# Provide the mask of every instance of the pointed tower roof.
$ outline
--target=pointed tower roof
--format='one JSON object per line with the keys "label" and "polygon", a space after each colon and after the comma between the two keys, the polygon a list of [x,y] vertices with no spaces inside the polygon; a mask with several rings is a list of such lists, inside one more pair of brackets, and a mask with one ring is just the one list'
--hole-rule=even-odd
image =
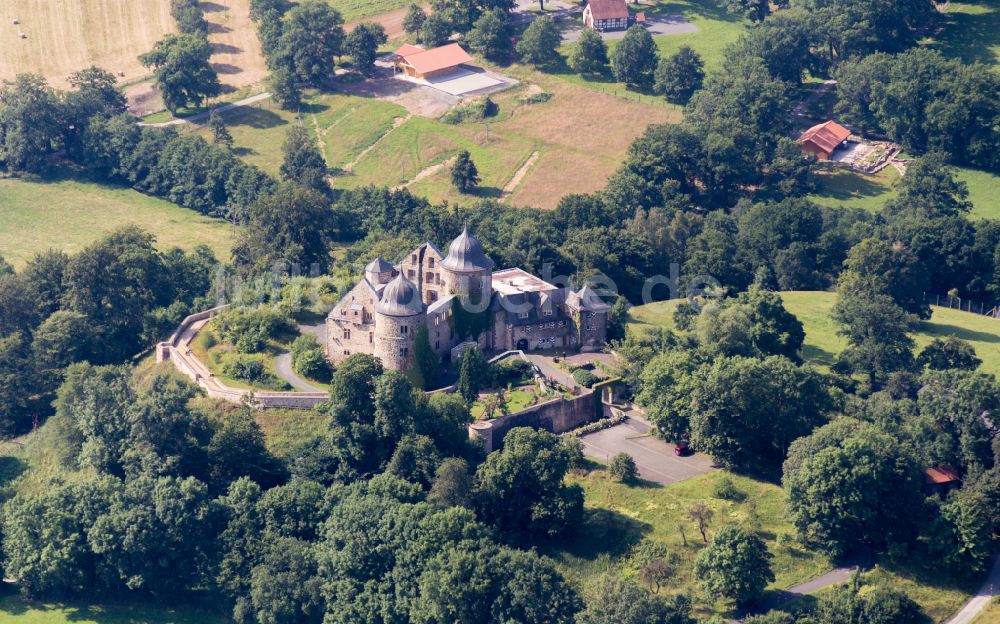
{"label": "pointed tower roof", "polygon": [[366,272],[373,273],[382,273],[394,271],[394,266],[389,262],[380,257],[376,257],[373,261],[366,266]]}
{"label": "pointed tower roof", "polygon": [[442,267],[448,270],[460,273],[469,273],[492,269],[494,265],[493,261],[487,256],[479,240],[468,233],[468,228],[464,227],[462,233],[450,244],[447,257],[442,262]]}
{"label": "pointed tower roof", "polygon": [[424,312],[425,308],[416,286],[401,273],[384,287],[381,299],[375,306],[376,312],[389,316],[412,316]]}
{"label": "pointed tower roof", "polygon": [[585,285],[582,289],[573,295],[574,303],[576,303],[578,308],[582,310],[595,311],[607,311],[611,307],[603,301],[600,297],[589,285]]}

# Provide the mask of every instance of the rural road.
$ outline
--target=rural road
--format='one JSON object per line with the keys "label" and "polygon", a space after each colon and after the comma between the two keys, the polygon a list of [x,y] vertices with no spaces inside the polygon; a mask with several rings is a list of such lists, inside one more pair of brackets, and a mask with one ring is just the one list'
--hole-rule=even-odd
{"label": "rural road", "polygon": [[165,127],[190,123],[199,123],[208,119],[212,112],[218,113],[253,104],[270,98],[272,94],[269,91],[264,93],[258,94],[233,103],[223,105],[206,112],[200,113],[187,117],[174,119],[166,122],[154,123],[140,123],[139,126],[150,127]]}
{"label": "rural road", "polygon": [[986,579],[973,598],[971,598],[955,616],[946,622],[946,624],[970,624],[1000,591],[1000,557],[997,557]]}
{"label": "rural road", "polygon": [[294,372],[292,366],[290,353],[285,353],[276,357],[275,364],[275,368],[278,375],[298,390],[309,392],[326,392],[321,388],[317,387],[310,384]]}

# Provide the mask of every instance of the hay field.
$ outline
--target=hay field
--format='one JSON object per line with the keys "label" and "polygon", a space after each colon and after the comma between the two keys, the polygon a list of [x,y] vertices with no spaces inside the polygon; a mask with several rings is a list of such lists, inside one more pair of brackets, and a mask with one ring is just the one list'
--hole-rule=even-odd
{"label": "hay field", "polygon": [[[149,74],[136,57],[151,49],[155,42],[176,29],[169,12],[169,2],[165,0],[4,0],[0,5],[0,79],[10,79],[19,73],[31,72],[43,74],[54,87],[65,87],[68,74],[94,64],[116,73],[126,73],[119,80],[128,84]],[[27,33],[27,39],[20,39],[19,32]],[[14,19],[21,20],[19,25],[11,24]]]}
{"label": "hay field", "polygon": [[249,0],[215,0],[200,2],[206,20],[209,24],[209,39],[213,52],[211,62],[225,88],[237,89],[258,83],[264,79],[268,73],[254,23],[250,19]]}

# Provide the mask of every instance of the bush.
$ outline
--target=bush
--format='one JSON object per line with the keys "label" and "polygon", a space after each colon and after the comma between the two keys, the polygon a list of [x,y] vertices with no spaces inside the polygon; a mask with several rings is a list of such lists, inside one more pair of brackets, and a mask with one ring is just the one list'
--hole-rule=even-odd
{"label": "bush", "polygon": [[517,386],[529,382],[533,376],[533,370],[529,362],[516,358],[509,358],[491,366],[491,372],[492,378],[490,382],[493,387],[506,387],[509,385]]}
{"label": "bush", "polygon": [[723,476],[718,479],[713,486],[712,494],[716,498],[732,501],[740,502],[746,499],[746,493],[739,489],[729,477]]}
{"label": "bush", "polygon": [[220,338],[224,341],[234,345],[236,351],[242,353],[256,353],[263,350],[268,339],[275,338],[284,333],[296,331],[295,324],[286,316],[271,307],[259,307],[254,309],[238,308],[230,308],[217,317],[215,321],[215,328]]}
{"label": "bush", "polygon": [[580,368],[573,371],[572,375],[575,382],[580,385],[589,388],[601,380],[595,374],[588,370]]}
{"label": "bush", "polygon": [[626,453],[622,452],[614,457],[609,468],[609,473],[618,481],[622,483],[632,482],[638,478],[638,472],[636,464],[633,458]]}
{"label": "bush", "polygon": [[453,125],[462,123],[466,121],[476,122],[496,115],[499,111],[497,104],[488,97],[478,100],[465,105],[457,107],[446,113],[440,119],[442,122]]}
{"label": "bush", "polygon": [[233,379],[266,389],[279,390],[288,389],[288,384],[266,371],[264,364],[261,360],[249,358],[234,358],[222,364],[223,373]]}
{"label": "bush", "polygon": [[544,103],[550,100],[553,96],[553,94],[548,92],[541,92],[519,97],[516,101],[520,104],[533,104]]}

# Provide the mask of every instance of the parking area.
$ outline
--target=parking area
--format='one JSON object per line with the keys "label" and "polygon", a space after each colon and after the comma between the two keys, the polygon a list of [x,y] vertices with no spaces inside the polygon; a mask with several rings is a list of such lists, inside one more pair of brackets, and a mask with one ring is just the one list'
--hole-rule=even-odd
{"label": "parking area", "polygon": [[400,73],[395,74],[394,78],[413,84],[429,87],[443,92],[451,96],[460,97],[475,95],[480,95],[504,89],[518,83],[514,79],[476,67],[467,66],[463,65],[452,70],[426,79],[413,77]]}
{"label": "parking area", "polygon": [[674,446],[649,435],[650,424],[639,416],[633,413],[623,424],[580,437],[584,445],[584,452],[590,458],[607,463],[620,452],[626,452],[635,460],[641,478],[664,485],[679,482],[711,471],[716,469],[711,458],[697,453],[687,457],[678,457],[673,453]]}

